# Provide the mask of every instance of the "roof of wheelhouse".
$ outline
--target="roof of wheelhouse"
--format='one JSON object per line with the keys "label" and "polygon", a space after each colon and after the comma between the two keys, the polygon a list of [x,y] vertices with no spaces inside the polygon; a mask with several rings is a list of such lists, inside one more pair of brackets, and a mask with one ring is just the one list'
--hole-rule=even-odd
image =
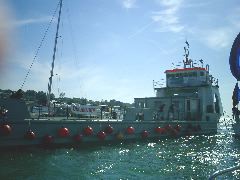
{"label": "roof of wheelhouse", "polygon": [[204,68],[198,67],[194,67],[192,68],[186,68],[178,69],[166,70],[165,73],[177,72],[190,71],[197,71],[195,70],[201,71],[199,70],[203,71],[202,70],[206,71],[206,69]]}

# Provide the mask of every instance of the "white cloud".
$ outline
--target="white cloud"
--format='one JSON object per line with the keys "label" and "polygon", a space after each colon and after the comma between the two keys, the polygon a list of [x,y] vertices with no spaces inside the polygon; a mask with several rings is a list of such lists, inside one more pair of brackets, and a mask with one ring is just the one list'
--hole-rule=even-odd
{"label": "white cloud", "polygon": [[216,50],[221,51],[225,48],[225,49],[231,47],[231,45],[236,35],[239,31],[240,25],[240,18],[239,14],[240,12],[240,8],[236,7],[238,8],[233,8],[229,11],[225,11],[230,13],[226,13],[224,17],[221,17],[221,21],[219,20],[219,16],[217,13],[211,12],[203,12],[199,14],[198,13],[198,18],[196,22],[191,27],[187,29],[187,32],[192,34],[195,38],[206,46],[212,49]]}
{"label": "white cloud", "polygon": [[15,20],[10,24],[13,26],[22,26],[31,24],[42,23],[51,22],[49,21],[53,18],[50,16],[46,16],[44,17],[36,18],[32,18],[20,20]]}
{"label": "white cloud", "polygon": [[234,32],[232,29],[228,28],[215,28],[213,29],[205,29],[200,31],[199,34],[200,34],[202,38],[200,38],[203,43],[209,47],[213,49],[220,50],[223,48],[229,47],[231,44],[233,40],[232,38],[232,34],[234,34]]}
{"label": "white cloud", "polygon": [[157,22],[160,26],[158,30],[159,31],[169,31],[177,33],[177,32],[181,32],[184,28],[184,26],[180,24],[178,13],[179,10],[182,5],[183,1],[181,0],[159,0],[157,1],[160,5],[164,9],[156,12],[153,12],[151,17],[153,21]]}
{"label": "white cloud", "polygon": [[184,0],[157,0],[158,3],[165,6],[172,7],[180,7],[183,1]]}
{"label": "white cloud", "polygon": [[129,9],[137,7],[136,6],[136,0],[122,0],[122,4],[124,8]]}

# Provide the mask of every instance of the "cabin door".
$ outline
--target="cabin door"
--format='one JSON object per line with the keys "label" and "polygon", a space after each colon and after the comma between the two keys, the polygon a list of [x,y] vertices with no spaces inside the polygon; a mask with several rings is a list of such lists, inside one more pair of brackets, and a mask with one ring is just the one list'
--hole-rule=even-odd
{"label": "cabin door", "polygon": [[185,105],[186,115],[186,120],[193,121],[199,120],[199,111],[200,113],[199,106],[200,108],[199,103],[199,99],[186,99]]}

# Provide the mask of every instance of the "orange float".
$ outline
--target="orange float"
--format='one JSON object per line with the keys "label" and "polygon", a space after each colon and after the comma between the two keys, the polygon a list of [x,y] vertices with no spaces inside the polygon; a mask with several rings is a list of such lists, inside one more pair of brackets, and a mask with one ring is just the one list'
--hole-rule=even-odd
{"label": "orange float", "polygon": [[165,129],[160,127],[156,127],[155,130],[156,133],[160,134],[164,134],[165,133]]}
{"label": "orange float", "polygon": [[110,125],[109,125],[105,128],[104,132],[108,133],[106,134],[111,134],[113,131],[113,127]]}
{"label": "orange float", "polygon": [[144,130],[141,134],[142,139],[143,138],[147,138],[149,135],[148,131]]}
{"label": "orange float", "polygon": [[176,130],[179,131],[181,130],[181,127],[178,123],[175,127]]}
{"label": "orange float", "polygon": [[69,131],[66,127],[61,127],[58,131],[58,135],[61,137],[65,137],[69,136],[70,132]]}
{"label": "orange float", "polygon": [[134,134],[135,130],[134,127],[130,126],[126,129],[127,133],[127,134],[131,135],[129,134]]}
{"label": "orange float", "polygon": [[32,130],[28,130],[25,135],[25,138],[29,140],[31,140],[35,139],[36,135],[35,134]]}
{"label": "orange float", "polygon": [[53,140],[53,136],[49,135],[45,135],[47,136],[44,136],[43,141],[44,144],[49,144],[53,143],[54,139]]}
{"label": "orange float", "polygon": [[77,142],[81,142],[83,138],[83,135],[80,133],[74,136],[74,140]]}
{"label": "orange float", "polygon": [[97,135],[100,140],[104,140],[106,137],[106,133],[103,131],[99,131]]}
{"label": "orange float", "polygon": [[89,136],[93,134],[93,130],[92,127],[89,126],[84,129],[84,134],[87,136]]}
{"label": "orange float", "polygon": [[12,130],[11,126],[7,124],[4,124],[3,126],[2,124],[0,128],[1,134],[6,136],[10,134],[11,134]]}
{"label": "orange float", "polygon": [[165,128],[167,131],[171,131],[173,129],[171,125],[169,124],[165,126]]}

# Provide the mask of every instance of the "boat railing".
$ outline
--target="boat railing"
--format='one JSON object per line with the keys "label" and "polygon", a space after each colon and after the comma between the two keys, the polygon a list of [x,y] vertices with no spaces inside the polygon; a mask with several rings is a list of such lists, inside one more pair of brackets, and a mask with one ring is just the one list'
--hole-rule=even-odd
{"label": "boat railing", "polygon": [[225,174],[228,173],[232,172],[236,170],[240,170],[240,165],[235,166],[230,168],[228,168],[221,170],[219,170],[213,173],[209,178],[209,180],[213,180],[217,178],[217,177]]}

